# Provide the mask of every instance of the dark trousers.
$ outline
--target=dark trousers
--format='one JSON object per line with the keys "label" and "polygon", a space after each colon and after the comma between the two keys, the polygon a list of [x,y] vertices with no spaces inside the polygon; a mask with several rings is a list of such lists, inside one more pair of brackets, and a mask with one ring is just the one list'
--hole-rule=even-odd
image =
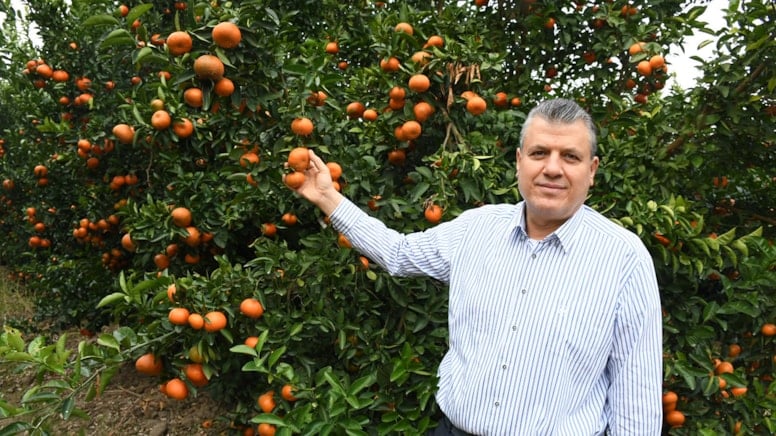
{"label": "dark trousers", "polygon": [[427,436],[475,436],[455,427],[444,414],[439,421],[437,427],[428,431]]}

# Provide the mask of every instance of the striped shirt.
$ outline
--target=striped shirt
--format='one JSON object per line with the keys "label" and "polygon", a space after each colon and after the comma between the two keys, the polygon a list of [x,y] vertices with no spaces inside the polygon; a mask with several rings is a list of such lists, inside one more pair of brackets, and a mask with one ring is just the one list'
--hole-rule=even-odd
{"label": "striped shirt", "polygon": [[541,241],[531,241],[525,230],[523,205],[489,205],[463,212],[459,217],[422,232],[400,235],[347,200],[343,200],[330,217],[335,228],[344,233],[358,250],[395,276],[429,276],[449,284],[449,348],[438,369],[437,404],[455,426],[475,435],[598,435],[608,430],[611,435],[660,435],[662,422],[662,325],[660,299],[652,259],[639,238],[585,205],[553,233]]}

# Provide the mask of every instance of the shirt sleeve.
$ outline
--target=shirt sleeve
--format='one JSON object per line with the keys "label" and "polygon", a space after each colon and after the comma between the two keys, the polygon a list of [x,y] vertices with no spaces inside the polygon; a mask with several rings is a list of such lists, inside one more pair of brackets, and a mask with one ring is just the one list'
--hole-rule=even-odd
{"label": "shirt sleeve", "polygon": [[451,241],[445,235],[456,235],[442,230],[446,227],[460,225],[447,222],[425,231],[403,234],[389,228],[381,221],[369,215],[345,198],[330,215],[331,222],[335,229],[343,233],[357,250],[395,276],[429,276],[448,284],[450,273]]}
{"label": "shirt sleeve", "polygon": [[635,261],[635,266],[627,278],[621,293],[614,333],[613,345],[607,368],[611,382],[607,398],[606,412],[609,418],[611,435],[660,435],[662,426],[662,319],[659,293],[652,259],[644,248]]}

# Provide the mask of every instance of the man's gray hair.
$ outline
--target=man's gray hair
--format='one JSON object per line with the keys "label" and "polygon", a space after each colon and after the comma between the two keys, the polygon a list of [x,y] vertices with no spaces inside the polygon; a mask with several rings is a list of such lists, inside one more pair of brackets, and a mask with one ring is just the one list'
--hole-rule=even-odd
{"label": "man's gray hair", "polygon": [[551,123],[572,124],[579,120],[583,121],[588,130],[590,139],[591,157],[595,156],[597,152],[597,147],[596,128],[591,116],[581,107],[575,102],[568,99],[559,98],[544,101],[533,108],[529,113],[522,127],[520,135],[520,148],[523,147],[527,128],[535,117],[539,117]]}

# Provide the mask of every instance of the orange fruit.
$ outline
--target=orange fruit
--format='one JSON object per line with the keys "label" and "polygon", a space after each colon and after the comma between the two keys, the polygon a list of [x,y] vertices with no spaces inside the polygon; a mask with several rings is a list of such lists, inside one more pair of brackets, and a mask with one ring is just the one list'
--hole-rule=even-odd
{"label": "orange fruit", "polygon": [[175,283],[173,283],[168,286],[166,293],[169,301],[174,303],[175,301],[175,295],[177,292],[177,287]]}
{"label": "orange fruit", "polygon": [[277,226],[273,223],[266,223],[262,224],[261,229],[263,235],[269,237],[273,237],[276,235],[277,231]]}
{"label": "orange fruit", "polygon": [[203,317],[202,316],[202,315],[195,313],[191,313],[193,314],[190,314],[187,320],[190,327],[194,329],[195,330],[201,330],[204,326],[205,322]]}
{"label": "orange fruit", "polygon": [[206,385],[209,381],[204,371],[201,363],[189,363],[184,366],[184,373],[186,377],[194,386],[198,387],[202,387]]}
{"label": "orange fruit", "polygon": [[153,113],[151,120],[151,124],[155,129],[160,131],[169,128],[171,124],[172,120],[170,114],[165,110],[158,110]]}
{"label": "orange fruit", "polygon": [[244,342],[245,345],[251,348],[255,348],[258,343],[259,339],[257,336],[250,336],[245,339]]}
{"label": "orange fruit", "polygon": [[441,36],[437,35],[433,35],[428,38],[428,39],[424,46],[424,48],[430,47],[434,47],[441,48],[444,46],[444,40]]}
{"label": "orange fruit", "polygon": [[763,336],[770,337],[776,336],[776,324],[770,323],[765,323],[761,328],[761,332]]}
{"label": "orange fruit", "polygon": [[293,388],[290,384],[286,384],[282,387],[281,392],[281,397],[287,401],[292,402],[296,401],[297,399],[293,394]]}
{"label": "orange fruit", "polygon": [[122,236],[121,240],[121,244],[124,249],[130,252],[135,252],[137,247],[136,246],[129,233],[127,233]]}
{"label": "orange fruit", "polygon": [[41,64],[36,67],[36,73],[42,77],[46,79],[51,78],[53,74],[53,70],[49,65],[45,64]]}
{"label": "orange fruit", "polygon": [[391,98],[390,100],[389,98],[389,107],[391,110],[398,111],[402,109],[404,107],[406,102],[405,99],[395,99]]}
{"label": "orange fruit", "polygon": [[343,234],[339,232],[337,242],[340,247],[349,249],[352,248],[352,245],[348,238]]}
{"label": "orange fruit", "polygon": [[672,427],[679,427],[683,425],[685,421],[685,415],[681,412],[677,410],[669,411],[665,416],[665,420],[668,425]]}
{"label": "orange fruit", "polygon": [[187,118],[182,118],[179,120],[174,122],[172,128],[175,135],[182,139],[190,137],[194,131],[194,127],[192,122]]}
{"label": "orange fruit", "polygon": [[125,144],[132,144],[134,138],[135,132],[133,127],[123,123],[115,125],[112,130],[113,135],[117,138],[120,143]]}
{"label": "orange fruit", "polygon": [[303,117],[298,117],[293,120],[291,124],[291,129],[294,134],[301,136],[308,136],[313,133],[314,127],[313,122],[309,118]]}
{"label": "orange fruit", "polygon": [[306,178],[303,172],[296,171],[296,172],[289,173],[283,176],[283,182],[291,189],[295,190],[301,187],[304,183]]}
{"label": "orange fruit", "polygon": [[346,107],[346,112],[349,118],[354,119],[362,117],[366,108],[362,103],[358,102],[350,102]]}
{"label": "orange fruit", "polygon": [[369,121],[373,121],[377,120],[378,116],[378,112],[376,110],[372,109],[367,109],[363,112],[362,116],[364,120]]}
{"label": "orange fruit", "polygon": [[407,140],[411,140],[415,139],[420,136],[422,131],[421,126],[418,122],[413,120],[409,120],[402,124],[402,131],[403,135]]}
{"label": "orange fruit", "polygon": [[47,176],[48,172],[47,167],[39,164],[40,165],[36,165],[33,169],[33,173],[35,177],[42,178]]}
{"label": "orange fruit", "polygon": [[184,54],[190,52],[193,46],[193,41],[190,35],[184,31],[174,31],[166,38],[166,42],[169,53],[174,56],[179,56]]}
{"label": "orange fruit", "polygon": [[167,269],[169,267],[170,261],[168,256],[160,253],[160,254],[155,255],[153,260],[158,269],[161,270]]}
{"label": "orange fruit", "polygon": [[187,235],[184,239],[184,243],[190,247],[195,247],[199,246],[202,240],[202,235],[200,231],[196,227],[192,226],[189,226],[185,228]]}
{"label": "orange fruit", "polygon": [[171,212],[172,223],[178,227],[187,227],[191,225],[192,221],[192,213],[188,208],[184,207],[175,207]]}
{"label": "orange fruit", "polygon": [[733,373],[734,371],[734,366],[729,362],[725,361],[721,361],[715,368],[715,373],[718,375],[728,373]]}
{"label": "orange fruit", "polygon": [[238,26],[231,22],[221,22],[214,27],[211,34],[214,42],[220,47],[230,49],[238,46],[241,41],[241,32]]}
{"label": "orange fruit", "polygon": [[152,353],[146,353],[138,358],[135,362],[135,366],[136,370],[142,374],[153,376],[157,376],[160,375],[163,369],[163,364],[161,359],[156,356]]}
{"label": "orange fruit", "polygon": [[296,147],[290,151],[287,160],[288,166],[296,171],[300,171],[299,172],[307,170],[309,166],[309,150],[305,147]]}
{"label": "orange fruit", "polygon": [[197,77],[201,79],[209,79],[216,82],[222,79],[225,71],[225,68],[223,63],[217,56],[206,54],[200,56],[195,60],[193,68]]}
{"label": "orange fruit", "polygon": [[421,122],[421,123],[427,120],[430,116],[434,114],[435,110],[433,106],[429,103],[424,101],[420,101],[413,106],[413,111],[416,121]]}
{"label": "orange fruit", "polygon": [[393,165],[399,166],[404,164],[406,157],[406,152],[402,149],[394,149],[388,152],[388,161]]}
{"label": "orange fruit", "polygon": [[649,63],[652,69],[653,70],[662,69],[665,65],[665,60],[663,56],[661,55],[654,55],[656,56],[652,56],[649,60]]}
{"label": "orange fruit", "polygon": [[241,302],[239,307],[241,313],[250,318],[255,319],[261,317],[264,312],[264,308],[258,300],[254,298],[246,298]]}
{"label": "orange fruit", "polygon": [[190,313],[188,309],[181,307],[176,307],[171,309],[168,315],[168,319],[172,324],[177,325],[188,325],[188,320]]}
{"label": "orange fruit", "polygon": [[634,56],[637,54],[642,52],[645,44],[644,42],[636,42],[629,47],[628,51],[630,56]]}
{"label": "orange fruit", "polygon": [[201,89],[196,87],[192,87],[184,90],[183,98],[186,104],[193,107],[197,108],[202,107],[203,103],[203,93]]}
{"label": "orange fruit", "polygon": [[328,54],[337,54],[339,51],[339,47],[338,42],[334,41],[331,41],[326,44],[325,48],[325,52]]}
{"label": "orange fruit", "polygon": [[728,357],[732,359],[736,358],[737,357],[741,354],[742,348],[739,344],[730,344],[728,348]]}
{"label": "orange fruit", "polygon": [[265,413],[271,413],[275,409],[276,405],[274,398],[274,391],[268,391],[258,397],[257,402],[261,410]]}
{"label": "orange fruit", "polygon": [[253,152],[252,150],[241,155],[239,162],[242,167],[247,167],[255,165],[260,162],[260,158],[257,153]]}
{"label": "orange fruit", "polygon": [[290,226],[297,224],[298,220],[297,216],[293,213],[291,212],[287,212],[282,215],[281,220],[285,225]]}
{"label": "orange fruit", "polygon": [[227,323],[227,319],[223,312],[217,311],[212,311],[207,313],[204,317],[205,321],[205,330],[209,332],[215,332],[220,330],[226,327]]}
{"label": "orange fruit", "polygon": [[167,396],[174,399],[180,400],[184,400],[188,395],[188,389],[185,383],[181,379],[177,378],[173,378],[166,383],[164,387],[164,391]]}
{"label": "orange fruit", "polygon": [[389,98],[394,99],[400,100],[405,98],[406,96],[406,92],[404,88],[400,86],[394,86],[389,92]]}
{"label": "orange fruit", "polygon": [[744,396],[747,392],[747,387],[734,387],[730,389],[731,394],[735,397],[739,397]]}
{"label": "orange fruit", "polygon": [[412,62],[421,66],[424,66],[428,64],[432,57],[432,54],[425,50],[421,50],[415,52],[411,57]]}
{"label": "orange fruit", "polygon": [[468,100],[466,104],[466,110],[470,113],[475,116],[480,115],[485,112],[487,108],[487,104],[485,100],[481,97],[475,95]]}
{"label": "orange fruit", "polygon": [[652,67],[649,61],[645,60],[641,61],[637,64],[637,71],[643,76],[650,76],[652,72]]}
{"label": "orange fruit", "polygon": [[381,59],[379,64],[381,69],[386,72],[397,72],[400,68],[400,64],[399,60],[395,57],[392,56],[388,58]]}
{"label": "orange fruit", "polygon": [[67,82],[69,79],[69,73],[66,72],[68,71],[60,70],[54,70],[51,77],[53,81],[58,82]]}
{"label": "orange fruit", "polygon": [[408,23],[404,22],[400,22],[395,26],[394,30],[397,32],[403,32],[409,34],[407,35],[412,35],[414,34],[414,30],[412,26]]}
{"label": "orange fruit", "polygon": [[431,204],[426,207],[424,212],[424,216],[426,220],[430,223],[435,224],[440,222],[442,217],[443,211],[441,207],[436,204]]}
{"label": "orange fruit", "polygon": [[416,74],[411,76],[408,82],[408,87],[412,90],[416,92],[420,93],[424,92],[428,90],[430,86],[430,79],[424,74]]}
{"label": "orange fruit", "polygon": [[234,85],[233,81],[227,78],[223,78],[218,80],[215,85],[213,89],[216,94],[222,97],[226,97],[230,96],[234,93],[235,89],[235,85]]}
{"label": "orange fruit", "polygon": [[331,177],[332,180],[335,181],[339,179],[342,175],[342,169],[340,165],[336,162],[331,161],[326,163],[327,168],[328,167]]}
{"label": "orange fruit", "polygon": [[662,397],[662,402],[665,412],[667,412],[675,409],[678,400],[678,396],[674,391],[669,391],[664,393]]}
{"label": "orange fruit", "polygon": [[274,436],[276,433],[276,428],[274,425],[266,423],[260,423],[257,428],[257,432],[258,436]]}

